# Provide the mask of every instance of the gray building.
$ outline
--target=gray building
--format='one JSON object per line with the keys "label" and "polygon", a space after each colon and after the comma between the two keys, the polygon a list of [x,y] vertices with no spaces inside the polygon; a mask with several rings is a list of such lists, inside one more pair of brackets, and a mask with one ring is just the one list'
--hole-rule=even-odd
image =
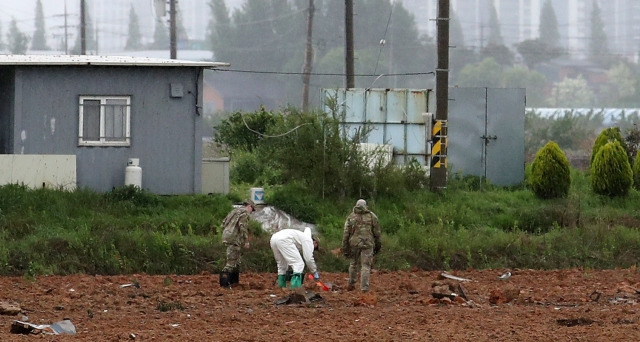
{"label": "gray building", "polygon": [[126,164],[130,158],[138,158],[142,169],[142,188],[158,194],[188,194],[201,192],[202,139],[202,89],[204,69],[228,66],[224,63],[107,56],[44,56],[0,55],[0,155],[60,155],[75,156],[76,164],[77,187],[103,192],[124,185]]}

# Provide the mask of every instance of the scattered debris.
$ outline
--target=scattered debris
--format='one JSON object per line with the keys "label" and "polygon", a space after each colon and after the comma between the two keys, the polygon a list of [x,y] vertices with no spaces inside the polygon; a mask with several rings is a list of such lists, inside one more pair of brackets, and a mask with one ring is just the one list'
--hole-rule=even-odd
{"label": "scattered debris", "polygon": [[512,276],[511,272],[508,271],[504,273],[497,278],[500,280],[504,280],[502,281],[510,279],[511,275]]}
{"label": "scattered debris", "polygon": [[590,299],[595,302],[598,302],[599,298],[600,300],[601,293],[596,290],[594,290],[589,296]]}
{"label": "scattered debris", "polygon": [[594,323],[595,323],[595,321],[588,318],[577,318],[573,319],[560,319],[556,320],[556,323],[563,326],[571,327],[581,325],[590,325]]}
{"label": "scattered debris", "polygon": [[120,288],[133,287],[140,288],[140,284],[136,282],[137,283],[132,283],[124,284],[120,285]]}
{"label": "scattered debris", "polygon": [[68,319],[63,319],[62,321],[56,322],[50,325],[38,325],[27,322],[17,320],[13,322],[11,326],[10,333],[17,334],[46,334],[50,335],[69,334],[76,334],[76,329],[72,322]]}
{"label": "scattered debris", "polygon": [[442,299],[446,298],[451,301],[455,300],[458,295],[457,290],[457,284],[450,281],[437,281],[433,282],[431,286],[432,290],[432,297],[438,299]]}
{"label": "scattered debris", "polygon": [[17,315],[22,311],[21,307],[17,304],[14,303],[0,302],[0,315],[8,315],[13,316]]}
{"label": "scattered debris", "polygon": [[637,319],[627,320],[629,319],[626,319],[616,318],[612,320],[613,325],[614,324],[633,324],[637,323]]}
{"label": "scattered debris", "polygon": [[276,299],[274,302],[276,305],[301,304],[309,304],[313,303],[324,302],[324,298],[318,294],[311,291],[308,291],[304,293],[297,292],[293,292],[287,296]]}
{"label": "scattered debris", "polygon": [[471,279],[464,278],[455,276],[447,273],[445,272],[444,272],[439,275],[443,278],[445,278],[450,279],[458,281],[471,281]]}
{"label": "scattered debris", "polygon": [[637,299],[633,298],[629,298],[628,296],[619,296],[609,299],[609,303],[612,304],[631,304],[633,305],[637,303]]}

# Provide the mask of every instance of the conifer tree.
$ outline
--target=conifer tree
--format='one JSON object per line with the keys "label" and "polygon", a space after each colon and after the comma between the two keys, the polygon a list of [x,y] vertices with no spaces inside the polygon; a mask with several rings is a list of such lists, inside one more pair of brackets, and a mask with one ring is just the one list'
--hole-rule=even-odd
{"label": "conifer tree", "polygon": [[0,20],[0,52],[2,52],[3,51],[5,47],[2,31],[2,23]]}
{"label": "conifer tree", "polygon": [[450,24],[450,40],[451,44],[456,46],[456,48],[464,48],[464,35],[462,27],[458,17],[455,11],[451,10],[450,19],[451,17]]}
{"label": "conifer tree", "polygon": [[38,0],[36,6],[35,20],[34,24],[35,30],[33,34],[31,49],[35,50],[50,50],[49,46],[47,45],[45,27],[45,23],[42,4],[40,0]]}
{"label": "conifer tree", "polygon": [[7,36],[8,40],[7,45],[8,43],[8,50],[13,54],[25,54],[27,50],[28,46],[28,38],[25,33],[21,32],[17,26],[16,18],[13,18],[11,22]]}
{"label": "conifer tree", "polygon": [[590,60],[596,63],[602,63],[607,60],[608,48],[607,37],[604,28],[604,24],[601,15],[601,11],[596,0],[593,0],[593,7],[591,13],[591,19],[589,47]]}
{"label": "conifer tree", "polygon": [[559,46],[560,35],[558,29],[558,24],[556,15],[552,4],[550,0],[545,0],[545,1],[541,10],[540,18],[539,31],[539,35],[540,41],[546,44],[547,46],[555,48]]}
{"label": "conifer tree", "polygon": [[130,8],[129,21],[128,32],[128,36],[127,41],[125,46],[125,50],[135,50],[140,48],[142,44],[141,43],[142,36],[140,30],[138,17],[132,4]]}
{"label": "conifer tree", "polygon": [[164,24],[161,19],[157,19],[155,23],[154,39],[150,47],[153,49],[169,49],[169,36],[167,27]]}
{"label": "conifer tree", "polygon": [[495,46],[504,45],[503,38],[501,34],[500,24],[498,18],[497,12],[493,0],[492,0],[491,5],[489,11],[489,29],[488,46]]}

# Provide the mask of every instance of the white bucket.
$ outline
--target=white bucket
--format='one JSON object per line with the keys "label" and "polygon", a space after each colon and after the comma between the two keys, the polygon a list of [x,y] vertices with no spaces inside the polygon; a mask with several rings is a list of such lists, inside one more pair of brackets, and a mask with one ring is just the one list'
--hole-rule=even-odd
{"label": "white bucket", "polygon": [[264,204],[264,188],[259,187],[261,188],[251,188],[250,191],[250,199],[256,204]]}

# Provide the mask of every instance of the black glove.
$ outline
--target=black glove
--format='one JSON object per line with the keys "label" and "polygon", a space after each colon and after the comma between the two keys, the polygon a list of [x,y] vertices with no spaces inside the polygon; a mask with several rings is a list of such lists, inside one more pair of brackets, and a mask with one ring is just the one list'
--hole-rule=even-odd
{"label": "black glove", "polygon": [[376,245],[374,249],[374,255],[377,255],[379,252],[381,248],[381,246],[380,245]]}

